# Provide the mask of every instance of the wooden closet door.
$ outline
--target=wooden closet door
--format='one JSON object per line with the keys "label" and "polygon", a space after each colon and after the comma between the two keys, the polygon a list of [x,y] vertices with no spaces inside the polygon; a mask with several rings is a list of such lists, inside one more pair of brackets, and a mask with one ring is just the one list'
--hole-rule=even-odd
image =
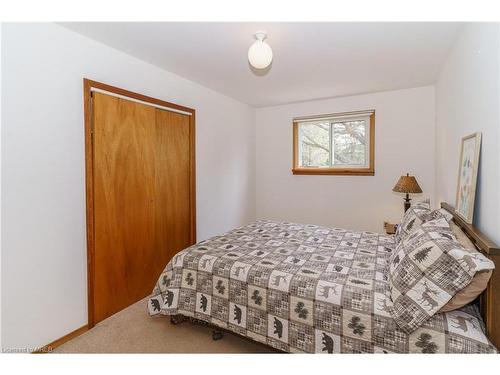
{"label": "wooden closet door", "polygon": [[190,189],[189,116],[161,110],[151,106],[94,92],[93,110],[94,220],[94,274],[94,322],[98,322],[143,298],[151,292],[160,273],[173,255],[190,244]]}
{"label": "wooden closet door", "polygon": [[156,109],[156,139],[157,145],[155,194],[157,198],[157,202],[160,207],[155,213],[156,221],[156,236],[157,246],[166,248],[166,254],[162,253],[162,258],[158,260],[163,266],[178,252],[191,245],[190,176],[190,118],[186,115],[168,111]]}

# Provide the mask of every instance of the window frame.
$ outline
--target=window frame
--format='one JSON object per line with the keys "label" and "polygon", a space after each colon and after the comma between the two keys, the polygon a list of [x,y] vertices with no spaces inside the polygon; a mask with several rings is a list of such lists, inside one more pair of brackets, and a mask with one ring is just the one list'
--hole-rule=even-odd
{"label": "window frame", "polygon": [[[323,115],[302,117],[293,119],[293,156],[292,173],[295,175],[336,175],[371,176],[375,176],[375,110],[363,110],[365,111],[346,112]],[[368,144],[368,167],[355,167],[351,166],[331,167],[305,167],[299,165],[299,127],[301,123],[324,120],[327,120],[331,123],[342,117],[369,117],[370,120],[368,130],[369,143]],[[330,140],[330,148],[332,144]],[[332,133],[329,137],[332,138]]]}

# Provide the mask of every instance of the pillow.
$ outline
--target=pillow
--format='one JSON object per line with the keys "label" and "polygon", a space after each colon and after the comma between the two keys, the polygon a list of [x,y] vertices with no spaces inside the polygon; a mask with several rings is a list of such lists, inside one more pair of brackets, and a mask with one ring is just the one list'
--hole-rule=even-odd
{"label": "pillow", "polygon": [[417,207],[430,209],[430,198],[427,198],[420,201],[414,202],[411,203],[411,207]]}
{"label": "pillow", "polygon": [[485,270],[483,271],[479,271],[473,278],[469,285],[460,291],[443,306],[439,311],[440,313],[447,312],[459,309],[473,301],[486,289],[489,281],[494,270]]}
{"label": "pillow", "polygon": [[461,228],[452,221],[449,222],[450,228],[457,239],[457,240],[464,248],[469,249],[475,249],[475,246],[466,234],[462,230]]}
{"label": "pillow", "polygon": [[405,213],[400,224],[397,229],[395,235],[396,244],[402,241],[412,230],[416,229],[426,220],[431,212],[429,203],[424,202],[418,202],[411,205],[409,209]]}
{"label": "pillow", "polygon": [[448,223],[451,223],[453,219],[453,215],[445,209],[441,208],[431,212],[428,217],[428,220],[437,219],[442,217],[445,218]]}
{"label": "pillow", "polygon": [[447,222],[451,222],[453,218],[453,215],[444,209],[438,209],[431,212],[429,203],[425,201],[412,204],[412,205],[406,212],[401,223],[398,227],[395,235],[396,243],[398,243],[406,237],[411,231],[419,228],[422,223],[427,221],[441,218],[445,218]]}
{"label": "pillow", "polygon": [[[492,270],[483,270],[485,271],[480,271],[475,274],[470,284],[456,294],[446,305],[441,308],[439,312],[446,312],[458,309],[475,300],[486,288],[493,272]],[[451,229],[458,241],[467,251],[476,252],[474,245],[464,232],[452,221],[450,224]]]}
{"label": "pillow", "polygon": [[400,328],[406,333],[411,333],[439,311],[449,300],[470,283],[477,272],[494,268],[495,264],[478,252],[472,253],[461,246],[456,240],[446,219],[441,217],[421,224],[420,228],[413,231],[397,245],[395,252],[391,255],[389,267],[389,291],[393,305],[389,308],[391,315]]}

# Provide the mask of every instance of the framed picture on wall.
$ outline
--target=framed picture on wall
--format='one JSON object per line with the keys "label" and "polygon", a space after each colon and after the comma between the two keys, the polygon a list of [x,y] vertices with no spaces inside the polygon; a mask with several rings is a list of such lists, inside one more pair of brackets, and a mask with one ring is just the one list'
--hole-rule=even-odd
{"label": "framed picture on wall", "polygon": [[481,133],[478,132],[462,138],[461,147],[459,171],[458,180],[456,202],[456,211],[466,222],[471,224],[473,219],[473,215],[479,159],[481,143]]}

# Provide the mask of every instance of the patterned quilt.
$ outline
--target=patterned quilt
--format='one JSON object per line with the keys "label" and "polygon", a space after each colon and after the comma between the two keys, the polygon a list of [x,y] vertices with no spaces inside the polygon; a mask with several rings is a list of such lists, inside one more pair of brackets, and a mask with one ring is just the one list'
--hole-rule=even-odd
{"label": "patterned quilt", "polygon": [[495,349],[483,332],[483,324],[477,309],[473,307],[435,315],[420,328],[408,335],[399,329],[389,312],[392,303],[389,297],[387,276],[388,260],[394,248],[394,237],[370,232],[356,232],[343,229],[262,220],[194,245],[178,253],[167,265],[160,277],[148,302],[150,315],[170,315],[181,314],[202,320],[286,352],[335,353],[496,353]]}

